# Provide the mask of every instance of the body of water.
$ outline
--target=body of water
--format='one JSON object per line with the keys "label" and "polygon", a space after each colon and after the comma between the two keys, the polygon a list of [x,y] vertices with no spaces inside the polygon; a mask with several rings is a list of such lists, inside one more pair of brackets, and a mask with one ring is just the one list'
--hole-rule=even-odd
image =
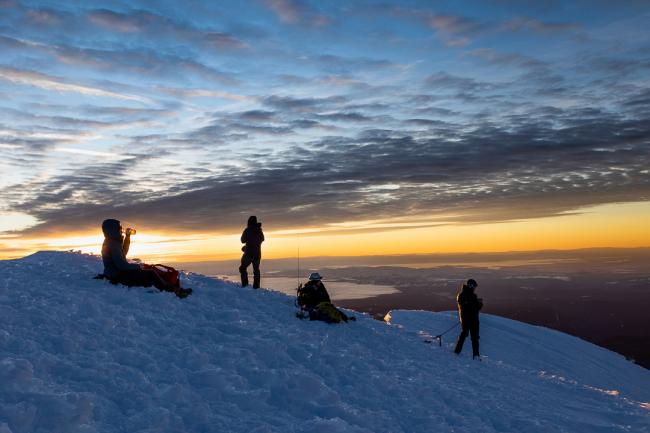
{"label": "body of water", "polygon": [[[340,300],[362,299],[380,295],[397,293],[400,291],[391,286],[384,285],[360,284],[344,281],[328,281],[324,280],[323,282],[333,301]],[[265,277],[263,274],[261,283],[262,287],[281,292],[292,296],[296,296],[296,290],[299,283],[296,278],[282,277]],[[217,277],[233,281],[239,283],[240,279],[239,275],[214,275]],[[307,281],[300,281],[304,284]]]}

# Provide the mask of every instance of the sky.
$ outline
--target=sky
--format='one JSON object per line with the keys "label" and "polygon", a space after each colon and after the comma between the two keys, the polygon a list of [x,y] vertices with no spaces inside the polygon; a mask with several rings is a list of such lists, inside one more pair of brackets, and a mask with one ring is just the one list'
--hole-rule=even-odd
{"label": "sky", "polygon": [[179,260],[226,259],[239,255],[239,236],[249,215],[257,215],[264,225],[266,257],[305,255],[358,255],[650,246],[650,22],[650,10],[646,1],[444,1],[356,2],[279,0],[225,1],[95,1],[73,2],[0,0],[0,258],[18,257],[40,249],[78,249],[97,253],[102,239],[100,224],[104,218],[116,218],[137,229],[132,255]]}

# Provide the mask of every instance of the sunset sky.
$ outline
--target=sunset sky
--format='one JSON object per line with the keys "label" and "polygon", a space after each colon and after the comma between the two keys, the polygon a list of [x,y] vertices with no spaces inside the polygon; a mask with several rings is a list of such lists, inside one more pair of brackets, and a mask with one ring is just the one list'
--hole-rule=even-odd
{"label": "sunset sky", "polygon": [[130,256],[180,261],[235,258],[240,254],[238,239],[249,215],[257,215],[266,230],[265,257],[305,255],[358,255],[650,246],[650,9],[646,1],[364,1],[87,1],[81,2],[0,0],[0,258],[20,257],[40,249],[76,249],[98,253],[102,238],[100,226],[104,218],[116,218],[138,229]]}

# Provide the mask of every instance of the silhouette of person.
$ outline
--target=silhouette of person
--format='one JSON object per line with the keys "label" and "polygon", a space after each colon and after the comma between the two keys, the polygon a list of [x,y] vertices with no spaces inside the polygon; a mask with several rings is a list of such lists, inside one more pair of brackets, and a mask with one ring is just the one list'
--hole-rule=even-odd
{"label": "silhouette of person", "polygon": [[319,320],[331,323],[348,322],[348,320],[357,320],[353,317],[348,317],[345,313],[334,306],[318,272],[312,272],[309,277],[309,281],[303,286],[301,285],[298,290],[298,295],[297,302],[300,308],[300,312],[296,316],[301,319],[309,318],[311,320]]}
{"label": "silhouette of person", "polygon": [[332,303],[330,297],[326,289],[321,276],[318,272],[315,272],[310,274],[308,282],[303,286],[299,290],[298,303],[302,309],[313,309],[322,302]]}
{"label": "silhouette of person", "polygon": [[102,224],[102,230],[104,234],[104,240],[101,251],[104,268],[103,276],[114,284],[122,284],[128,286],[139,286],[148,287],[155,286],[158,290],[172,292],[181,298],[187,296],[192,293],[192,289],[183,289],[179,287],[173,287],[165,281],[154,271],[149,269],[145,269],[140,265],[136,263],[129,263],[126,258],[130,247],[132,229],[123,229],[119,220],[113,219],[105,219]]}
{"label": "silhouette of person", "polygon": [[479,350],[479,312],[483,306],[482,300],[475,295],[475,290],[478,286],[477,282],[473,279],[469,279],[462,287],[461,291],[457,295],[457,301],[461,324],[461,332],[458,338],[455,350],[455,354],[460,354],[466,337],[471,333],[471,338],[473,354],[473,358],[480,357]]}
{"label": "silhouette of person", "polygon": [[257,221],[257,216],[250,216],[246,228],[243,232],[241,238],[241,243],[245,244],[242,248],[243,253],[239,269],[241,277],[241,283],[242,287],[249,286],[247,267],[252,264],[254,277],[253,284],[253,288],[259,288],[261,276],[260,270],[261,254],[261,244],[265,241],[262,229],[262,223]]}

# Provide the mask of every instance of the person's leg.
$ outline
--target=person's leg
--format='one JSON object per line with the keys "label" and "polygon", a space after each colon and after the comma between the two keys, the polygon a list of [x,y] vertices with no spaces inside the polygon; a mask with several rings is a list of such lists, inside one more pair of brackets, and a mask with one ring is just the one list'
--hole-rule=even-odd
{"label": "person's leg", "polygon": [[251,258],[246,254],[243,254],[241,260],[241,264],[239,268],[240,273],[241,277],[241,287],[245,287],[249,285],[248,277],[247,268],[252,262]]}
{"label": "person's leg", "polygon": [[254,276],[253,288],[257,289],[260,287],[261,279],[260,264],[261,260],[261,256],[257,256],[252,259],[253,270]]}
{"label": "person's leg", "polygon": [[161,291],[176,292],[178,288],[173,286],[169,284],[156,272],[152,270],[145,271],[150,273],[148,277],[152,285],[154,285],[157,289]]}
{"label": "person's leg", "polygon": [[454,351],[456,354],[460,354],[462,350],[463,345],[466,338],[468,336],[469,330],[466,324],[462,323],[461,326],[461,332],[459,335],[456,346]]}
{"label": "person's leg", "polygon": [[165,291],[174,293],[180,298],[185,298],[191,294],[192,294],[192,289],[184,289],[178,286],[171,285],[166,281],[156,272],[152,270],[141,271],[144,272],[148,272],[151,273],[146,276],[148,279],[149,285],[153,285],[161,291]]}
{"label": "person's leg", "polygon": [[118,275],[111,279],[111,283],[116,284],[121,284],[130,287],[140,285],[136,280],[136,275],[134,271],[120,271]]}
{"label": "person's leg", "polygon": [[473,323],[470,329],[471,335],[472,348],[473,352],[473,357],[480,357],[479,348],[479,323],[478,321],[475,323]]}

